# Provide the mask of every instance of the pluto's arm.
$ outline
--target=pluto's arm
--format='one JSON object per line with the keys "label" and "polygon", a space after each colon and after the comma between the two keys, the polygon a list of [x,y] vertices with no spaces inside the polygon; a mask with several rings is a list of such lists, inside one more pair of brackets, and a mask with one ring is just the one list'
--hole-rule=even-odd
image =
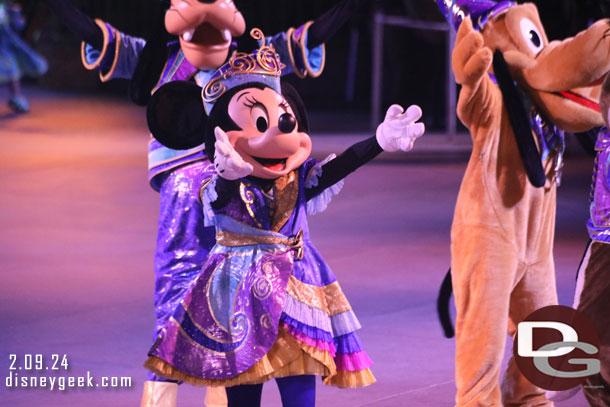
{"label": "pluto's arm", "polygon": [[457,33],[455,46],[452,57],[452,66],[457,83],[462,85],[458,103],[457,112],[459,118],[471,131],[474,139],[478,128],[486,128],[492,125],[494,118],[498,118],[501,111],[501,96],[498,89],[488,76],[488,71],[492,63],[492,52],[484,43],[482,35],[474,29],[470,18],[465,18]]}

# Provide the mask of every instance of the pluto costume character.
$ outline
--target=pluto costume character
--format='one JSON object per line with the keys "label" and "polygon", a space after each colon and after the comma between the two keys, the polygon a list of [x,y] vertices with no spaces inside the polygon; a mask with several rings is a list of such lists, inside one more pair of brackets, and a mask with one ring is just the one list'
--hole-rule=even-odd
{"label": "pluto costume character", "polygon": [[456,335],[456,405],[460,407],[488,406],[552,406],[541,389],[527,382],[511,358],[501,389],[498,381],[505,344],[506,329],[512,335],[518,323],[536,309],[557,303],[552,249],[553,245],[557,186],[560,180],[564,142],[563,131],[583,131],[603,124],[598,105],[599,84],[610,67],[610,38],[604,35],[609,26],[608,21],[600,21],[576,36],[560,42],[549,43],[534,4],[516,5],[510,1],[497,2],[486,0],[438,0],[439,5],[447,18],[458,31],[451,64],[458,84],[462,85],[456,114],[470,131],[473,141],[473,150],[459,193],[451,232],[452,274],[457,312]]}

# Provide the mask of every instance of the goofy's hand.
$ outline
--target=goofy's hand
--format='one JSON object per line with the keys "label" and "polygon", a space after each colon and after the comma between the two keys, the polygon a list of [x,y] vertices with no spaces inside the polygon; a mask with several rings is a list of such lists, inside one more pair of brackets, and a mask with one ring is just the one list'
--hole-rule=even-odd
{"label": "goofy's hand", "polygon": [[253,169],[252,165],[244,161],[243,159],[230,143],[227,135],[223,130],[216,126],[215,131],[216,138],[214,160],[215,168],[220,177],[229,180],[235,180],[247,176],[252,173]]}
{"label": "goofy's hand", "polygon": [[406,111],[399,105],[393,105],[387,110],[384,122],[379,125],[376,132],[376,137],[377,141],[383,150],[389,152],[394,152],[400,150],[407,152],[411,150],[416,139],[424,134],[425,126],[423,123],[415,123],[422,117],[422,111],[420,107],[416,105],[411,105]]}
{"label": "goofy's hand", "polygon": [[365,5],[371,0],[342,0],[333,6],[315,20],[308,31],[307,46],[310,50],[325,43],[333,37],[337,31],[351,19]]}

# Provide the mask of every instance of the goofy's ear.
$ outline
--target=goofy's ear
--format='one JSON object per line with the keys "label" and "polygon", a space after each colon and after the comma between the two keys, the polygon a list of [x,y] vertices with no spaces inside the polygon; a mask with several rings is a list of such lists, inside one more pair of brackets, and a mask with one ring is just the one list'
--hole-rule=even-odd
{"label": "goofy's ear", "polygon": [[298,130],[305,133],[309,134],[310,129],[307,112],[306,111],[305,105],[301,97],[295,88],[290,84],[282,81],[281,88],[282,94],[292,109],[295,114],[296,119],[298,124]]}
{"label": "goofy's ear", "polygon": [[154,138],[168,148],[179,150],[186,150],[203,144],[205,127],[208,119],[203,106],[201,96],[201,88],[192,82],[182,81],[174,81],[160,87],[150,98],[147,109],[147,118],[148,126]]}

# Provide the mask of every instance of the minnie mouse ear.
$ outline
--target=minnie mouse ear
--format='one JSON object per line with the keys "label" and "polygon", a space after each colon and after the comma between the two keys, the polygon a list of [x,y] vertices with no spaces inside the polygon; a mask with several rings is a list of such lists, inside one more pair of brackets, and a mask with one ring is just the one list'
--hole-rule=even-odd
{"label": "minnie mouse ear", "polygon": [[208,118],[204,110],[201,98],[201,88],[192,82],[182,81],[174,81],[162,86],[152,95],[147,108],[147,122],[153,137],[163,145],[169,148],[179,150],[189,149],[203,144],[205,127]]}
{"label": "minnie mouse ear", "polygon": [[305,105],[302,99],[297,91],[291,84],[285,82],[281,82],[281,88],[282,94],[292,109],[295,114],[298,124],[298,130],[305,133],[309,133],[310,131],[308,116],[306,110]]}

